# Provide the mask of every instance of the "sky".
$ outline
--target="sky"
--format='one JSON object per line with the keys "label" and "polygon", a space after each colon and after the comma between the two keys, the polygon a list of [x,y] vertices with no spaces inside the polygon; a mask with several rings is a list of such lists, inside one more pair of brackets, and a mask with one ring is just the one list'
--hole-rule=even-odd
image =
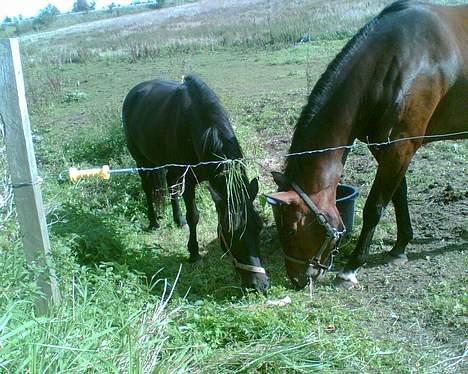
{"label": "sky", "polygon": [[[38,12],[49,4],[53,4],[62,12],[70,12],[73,6],[74,0],[0,0],[0,22],[7,16],[14,17],[20,14],[26,18],[34,16],[38,14]],[[124,5],[125,4],[130,4],[132,0],[95,0],[97,9],[103,8],[112,3]],[[89,4],[92,1],[88,1]]]}

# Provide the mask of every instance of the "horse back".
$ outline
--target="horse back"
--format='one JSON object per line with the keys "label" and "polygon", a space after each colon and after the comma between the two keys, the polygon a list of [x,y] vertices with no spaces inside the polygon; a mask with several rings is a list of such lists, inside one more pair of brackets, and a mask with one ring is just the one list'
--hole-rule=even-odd
{"label": "horse back", "polygon": [[[348,76],[366,77],[365,99],[361,109],[365,114],[368,125],[358,137],[362,140],[370,136],[375,140],[382,140],[393,134],[405,134],[411,136],[441,134],[467,130],[468,121],[465,108],[468,101],[467,68],[468,33],[467,28],[468,6],[449,7],[421,3],[399,2],[406,5],[405,9],[387,15],[380,20],[362,48],[355,56],[361,60],[359,72]],[[361,83],[354,83],[356,87]]]}
{"label": "horse back", "polygon": [[[468,5],[447,7],[441,6],[433,6],[434,11],[439,17],[446,32],[447,43],[450,43],[453,53],[456,53],[457,59],[457,72],[456,77],[444,96],[441,99],[434,113],[428,126],[427,133],[431,135],[452,132],[462,132],[468,130],[468,113],[466,109],[468,105]],[[467,135],[462,135],[457,138],[467,138]]]}
{"label": "horse back", "polygon": [[180,84],[174,81],[156,80],[141,82],[131,89],[124,100],[122,111],[122,122],[129,150],[137,163],[148,165],[156,165],[166,161],[168,152],[174,147],[173,141],[177,138],[173,135],[182,121],[183,111],[183,102],[180,98],[179,88]]}

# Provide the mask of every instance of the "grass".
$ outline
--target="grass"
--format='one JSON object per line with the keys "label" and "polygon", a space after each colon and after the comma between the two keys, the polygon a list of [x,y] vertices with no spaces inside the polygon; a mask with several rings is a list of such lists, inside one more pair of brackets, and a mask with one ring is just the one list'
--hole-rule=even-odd
{"label": "grass", "polygon": [[154,3],[150,4],[131,5],[127,6],[117,6],[110,8],[87,12],[69,13],[65,13],[58,16],[51,16],[40,19],[39,17],[23,20],[16,24],[0,25],[0,37],[5,38],[12,37],[16,37],[33,34],[39,32],[46,32],[81,24],[87,22],[91,22],[140,13],[167,7],[176,6],[194,2],[197,0],[169,0],[158,6]]}
{"label": "grass", "polygon": [[[287,281],[270,208],[257,204],[266,224],[261,237],[261,252],[273,286],[267,296],[241,293],[236,273],[228,258],[223,257],[216,235],[217,215],[207,189],[198,188],[197,200],[201,215],[198,233],[204,261],[196,267],[186,263],[188,233],[174,226],[169,209],[163,211],[162,228],[153,234],[142,231],[147,223],[139,178],[132,174],[113,176],[110,181],[85,180],[73,185],[59,178],[71,166],[85,167],[109,164],[113,167],[133,166],[120,129],[120,110],[123,97],[134,84],[156,76],[177,79],[192,70],[200,74],[220,97],[231,117],[245,154],[261,158],[260,163],[248,162],[249,177],[260,176],[261,194],[275,189],[268,171],[280,169],[298,115],[311,86],[355,29],[380,7],[381,2],[372,2],[367,9],[362,2],[327,2],[319,11],[306,10],[311,18],[303,30],[318,30],[311,42],[296,44],[296,31],[288,29],[289,36],[281,36],[282,25],[302,17],[298,2],[291,2],[288,7],[272,0],[254,8],[244,7],[226,15],[227,26],[212,24],[220,15],[203,14],[199,28],[183,18],[169,21],[165,27],[180,30],[181,44],[175,49],[165,29],[159,37],[167,43],[157,56],[133,60],[130,54],[107,53],[113,35],[100,36],[89,33],[87,42],[80,42],[77,36],[54,40],[67,51],[96,51],[79,62],[64,63],[55,50],[41,51],[41,40],[23,46],[28,99],[39,171],[44,178],[43,190],[53,251],[63,302],[44,317],[35,317],[33,303],[40,293],[34,283],[35,268],[26,264],[21,249],[21,236],[7,198],[0,208],[0,372],[216,372],[301,373],[316,372],[398,372],[447,373],[464,371],[466,350],[466,194],[464,171],[468,150],[465,142],[443,142],[427,146],[418,153],[408,173],[410,189],[410,208],[417,239],[410,247],[410,264],[405,268],[390,268],[383,265],[379,253],[390,249],[395,233],[394,217],[388,211],[377,230],[369,264],[361,273],[361,286],[350,293],[332,288],[332,273],[311,293],[293,291]],[[359,229],[363,206],[376,166],[365,147],[359,144],[348,159],[344,180],[360,187],[356,224]],[[10,196],[4,157],[0,159],[1,198]],[[133,31],[128,38],[149,40],[153,29]],[[216,39],[224,34],[226,42],[203,46],[208,36]],[[266,303],[289,296],[292,302],[281,307]],[[342,251],[348,254],[356,242],[356,231]],[[253,32],[250,14],[256,14],[258,32]],[[272,27],[274,43],[264,43]],[[270,25],[261,16],[271,12]],[[228,25],[246,25],[238,32]],[[194,35],[189,44],[185,36]],[[341,255],[337,267],[345,261]],[[194,48],[181,47],[193,43]]]}
{"label": "grass", "polygon": [[[157,61],[160,57],[178,54],[192,55],[203,52],[211,52],[222,49],[263,49],[267,47],[276,49],[306,41],[316,41],[347,40],[367,21],[385,6],[393,2],[389,0],[358,1],[354,0],[333,0],[326,5],[310,0],[306,1],[260,0],[254,6],[242,4],[236,7],[236,12],[228,11],[221,7],[202,12],[197,11],[195,7],[180,15],[170,16],[170,9],[163,10],[167,16],[158,21],[149,15],[142,14],[138,20],[129,22],[124,20],[111,24],[104,24],[84,30],[78,29],[73,32],[53,34],[42,40],[33,36],[26,40],[35,40],[35,44],[28,44],[29,53],[34,54],[34,64],[50,64],[85,63],[98,60],[121,60],[134,63],[143,60]],[[433,2],[447,4],[462,3],[463,1],[442,0]],[[51,40],[55,46],[53,51],[44,49]],[[87,43],[82,43],[83,37],[87,37]]]}
{"label": "grass", "polygon": [[[50,317],[34,317],[31,313],[31,304],[24,301],[1,300],[4,307],[0,324],[0,341],[2,345],[2,355],[0,359],[0,366],[8,370],[20,372],[28,371],[75,372],[90,370],[114,370],[136,371],[148,365],[153,367],[164,342],[163,330],[170,317],[177,309],[167,313],[163,299],[155,300],[149,289],[145,290],[133,274],[122,277],[114,273],[107,267],[102,265],[92,273],[78,266],[62,278],[70,281],[71,288],[63,296],[70,301],[52,310]],[[124,305],[117,305],[110,301],[119,299]],[[125,279],[125,285],[121,282]]]}
{"label": "grass", "polygon": [[[64,64],[72,62],[85,63],[89,61],[114,59],[134,62],[142,60],[154,61],[160,57],[179,53],[191,55],[197,53],[228,48],[232,49],[273,48],[280,48],[298,43],[306,36],[306,40],[326,40],[347,39],[352,36],[363,23],[390,1],[356,2],[350,1],[342,2],[334,1],[328,6],[320,8],[311,1],[311,5],[307,6],[299,1],[287,2],[276,0],[262,0],[256,7],[241,5],[233,12],[225,12],[222,8],[194,15],[189,13],[185,16],[164,19],[160,22],[152,22],[145,28],[129,24],[131,31],[121,27],[107,26],[109,32],[103,35],[102,27],[85,32],[90,42],[80,46],[83,32],[72,34],[65,38],[60,34],[51,37],[56,45],[55,51],[44,51],[44,42],[39,41],[30,46],[35,57],[35,64],[51,63]],[[148,18],[141,18],[140,23],[144,25],[149,23]],[[335,29],[338,23],[340,30]]]}

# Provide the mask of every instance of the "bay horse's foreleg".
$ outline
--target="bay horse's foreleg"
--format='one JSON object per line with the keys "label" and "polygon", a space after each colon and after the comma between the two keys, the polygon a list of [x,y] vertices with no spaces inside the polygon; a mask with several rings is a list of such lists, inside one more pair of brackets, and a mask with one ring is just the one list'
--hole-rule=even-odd
{"label": "bay horse's foreleg", "polygon": [[[415,151],[419,147],[420,143],[407,141],[409,142],[390,145],[376,155],[379,165],[375,179],[364,208],[363,213],[363,226],[355,249],[351,255],[350,259],[342,271],[338,275],[338,281],[347,287],[357,284],[356,272],[366,262],[368,255],[371,242],[377,225],[387,205],[393,198],[396,191],[398,190],[396,199],[397,203],[397,208],[404,213],[407,208],[402,206],[406,204],[406,194],[402,194],[401,186],[406,187],[406,182],[403,181],[408,166]],[[400,218],[400,224],[405,223],[406,217]],[[400,239],[405,238],[402,231],[400,231]],[[409,221],[409,213],[406,221]]]}
{"label": "bay horse's foreleg", "polygon": [[[412,232],[407,204],[405,173],[414,154],[422,143],[422,139],[414,139],[395,143],[371,150],[379,164],[376,176],[363,212],[363,226],[356,247],[344,269],[337,276],[338,281],[347,288],[357,283],[356,272],[367,260],[369,249],[376,227],[385,208],[392,199],[395,205],[398,229],[398,239],[391,253],[397,256],[402,255],[407,244],[412,236]],[[420,80],[415,80],[405,103],[400,105],[402,109],[398,116],[398,123],[391,127],[391,134],[394,139],[401,139],[407,137],[415,137],[425,134],[429,122],[444,92],[435,90],[437,86],[437,76],[428,81],[422,76]],[[391,115],[389,121],[395,116]]]}
{"label": "bay horse's foreleg", "polygon": [[397,263],[403,263],[407,261],[407,257],[405,253],[406,246],[413,239],[413,232],[409,213],[407,197],[407,187],[406,178],[405,176],[392,197],[392,201],[394,206],[397,225],[397,239],[395,245],[389,253],[391,257],[389,261]]}
{"label": "bay horse's foreleg", "polygon": [[147,206],[147,214],[149,221],[149,225],[147,230],[155,229],[160,227],[159,223],[157,222],[156,215],[154,207],[153,195],[155,186],[152,173],[148,171],[140,171],[139,174],[141,178],[142,186],[143,190],[145,194]]}
{"label": "bay horse's foreleg", "polygon": [[197,236],[196,228],[199,221],[199,212],[196,205],[195,194],[195,183],[191,178],[187,178],[185,188],[183,195],[184,200],[186,207],[186,218],[189,228],[189,233],[188,250],[190,254],[189,262],[197,262],[200,258]]}
{"label": "bay horse's foreleg", "polygon": [[[397,264],[406,262],[407,258],[404,252],[408,243],[413,239],[413,232],[409,213],[407,197],[407,187],[406,176],[404,176],[401,182],[395,191],[392,197],[392,202],[394,206],[397,226],[397,239],[395,245],[389,253],[390,257],[388,261]],[[370,149],[377,161],[379,161],[382,153],[377,149]]]}
{"label": "bay horse's foreleg", "polygon": [[173,219],[176,224],[180,227],[186,226],[187,222],[185,218],[182,213],[179,202],[179,197],[178,192],[176,186],[178,179],[180,175],[172,172],[168,170],[167,179],[169,187],[171,205],[172,207]]}

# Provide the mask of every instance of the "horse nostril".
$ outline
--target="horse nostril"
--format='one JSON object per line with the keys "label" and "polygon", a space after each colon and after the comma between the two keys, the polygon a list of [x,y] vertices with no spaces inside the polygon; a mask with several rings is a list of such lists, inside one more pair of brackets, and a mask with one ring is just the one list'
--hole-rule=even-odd
{"label": "horse nostril", "polygon": [[265,292],[269,287],[269,281],[267,277],[256,277],[254,280],[254,286],[257,291],[261,292]]}
{"label": "horse nostril", "polygon": [[302,289],[307,286],[307,285],[309,281],[307,277],[303,276],[298,276],[300,277],[295,277],[291,278],[291,280],[293,284],[298,290]]}
{"label": "horse nostril", "polygon": [[309,280],[310,278],[314,279],[318,279],[321,274],[321,270],[320,269],[310,268],[306,271],[306,276]]}
{"label": "horse nostril", "polygon": [[250,280],[244,283],[244,288],[247,288],[254,289],[256,292],[265,293],[266,291],[269,287],[269,281],[268,277],[264,276],[253,276]]}

